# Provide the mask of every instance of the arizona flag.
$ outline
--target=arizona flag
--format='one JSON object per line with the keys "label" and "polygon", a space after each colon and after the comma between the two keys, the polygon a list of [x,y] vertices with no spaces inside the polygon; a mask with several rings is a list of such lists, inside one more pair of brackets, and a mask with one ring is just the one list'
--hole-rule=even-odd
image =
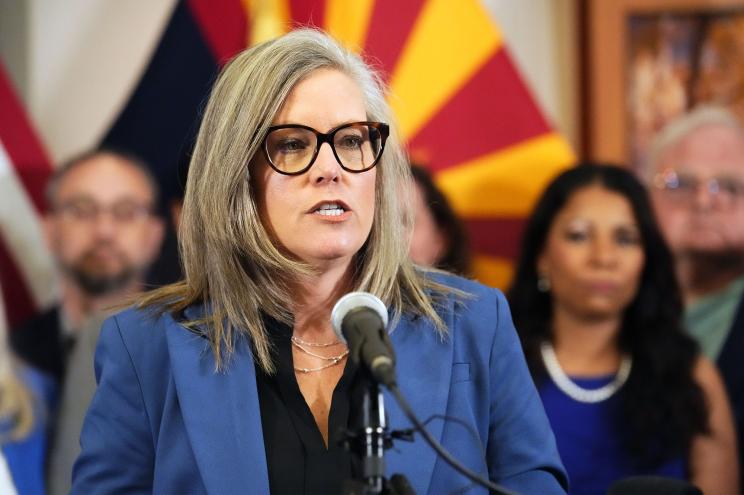
{"label": "arizona flag", "polygon": [[[0,283],[3,299],[0,309],[4,308],[4,313],[11,328],[32,315],[38,309],[51,302],[53,298],[52,262],[41,233],[40,215],[44,209],[44,185],[52,170],[44,149],[35,134],[12,87],[4,68],[0,62],[0,145]],[[0,310],[0,325],[6,324]]]}
{"label": "arizona flag", "polygon": [[[395,111],[412,158],[428,166],[466,223],[474,252],[474,276],[486,283],[503,288],[508,283],[525,215],[548,180],[575,160],[569,145],[552,130],[515,68],[498,27],[478,0],[177,0],[141,76],[113,121],[105,124],[99,144],[130,150],[150,163],[167,199],[179,193],[183,183],[177,167],[193,138],[206,97],[220,67],[231,57],[250,44],[279,35],[298,25],[316,26],[326,30],[381,70],[391,89],[390,104]],[[53,299],[52,265],[43,243],[38,220],[43,207],[43,185],[52,167],[0,68],[0,285],[11,326]]]}
{"label": "arizona flag", "polygon": [[478,0],[354,0],[188,0],[178,3],[156,51],[135,93],[103,142],[136,151],[154,164],[167,193],[178,187],[173,166],[195,132],[199,111],[219,66],[245,46],[281,34],[300,24],[323,28],[383,71],[391,90],[390,103],[397,116],[412,158],[428,166],[466,224],[474,252],[474,275],[485,283],[504,288],[511,275],[511,264],[517,252],[523,221],[546,182],[575,159],[568,143],[552,129],[517,72],[498,28]]}

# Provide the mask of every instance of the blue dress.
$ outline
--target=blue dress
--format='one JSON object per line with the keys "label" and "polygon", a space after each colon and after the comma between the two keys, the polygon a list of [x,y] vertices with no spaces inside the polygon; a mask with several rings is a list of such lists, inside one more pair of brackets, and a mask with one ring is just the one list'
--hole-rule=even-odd
{"label": "blue dress", "polygon": [[[635,475],[655,475],[687,480],[686,460],[680,458],[670,460],[651,471],[642,471],[633,465],[633,460],[623,447],[620,436],[616,432],[616,417],[620,409],[620,397],[616,394],[604,401],[596,403],[582,403],[571,398],[559,389],[549,377],[537,387],[557,441],[558,449],[570,479],[570,495],[605,494],[610,485],[616,480]],[[615,374],[607,376],[595,378],[570,378],[574,383],[583,389],[598,389],[614,380]]]}
{"label": "blue dress", "polygon": [[1,447],[18,495],[43,495],[45,491],[45,478],[44,474],[46,450],[46,429],[49,407],[54,398],[55,388],[52,379],[30,368],[23,367],[20,371],[20,377],[33,396],[34,404],[35,423],[30,433],[23,439],[5,442]]}

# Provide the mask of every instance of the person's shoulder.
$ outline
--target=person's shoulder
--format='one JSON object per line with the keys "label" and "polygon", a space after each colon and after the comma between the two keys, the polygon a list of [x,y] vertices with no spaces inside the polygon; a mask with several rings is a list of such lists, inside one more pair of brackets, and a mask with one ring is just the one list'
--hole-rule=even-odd
{"label": "person's shoulder", "polygon": [[446,304],[437,304],[437,296],[434,297],[435,306],[448,327],[449,333],[458,343],[464,358],[468,352],[477,354],[487,352],[495,346],[503,349],[516,350],[520,352],[507,301],[502,291],[475,281],[451,274],[439,272],[432,272],[426,275],[434,282],[449,289]]}
{"label": "person's shoulder", "polygon": [[111,315],[102,322],[101,339],[121,339],[128,348],[135,347],[149,346],[164,341],[168,328],[179,324],[171,313],[160,307],[146,307],[132,306]]}
{"label": "person's shoulder", "polygon": [[499,289],[487,286],[477,281],[445,272],[433,271],[425,274],[432,281],[446,289],[446,292],[432,295],[435,302],[441,302],[443,297],[447,302],[443,304],[434,304],[448,312],[452,312],[463,322],[470,322],[480,326],[487,322],[492,323],[498,323],[506,316],[509,321],[511,320],[505,296]]}
{"label": "person's shoulder", "polygon": [[133,305],[117,312],[106,318],[105,323],[115,322],[121,328],[126,328],[128,332],[147,331],[154,329],[163,328],[176,323],[176,319],[172,313],[163,308],[158,306],[142,307],[137,305]]}
{"label": "person's shoulder", "polygon": [[446,272],[438,271],[430,271],[424,275],[432,281],[450,290],[448,297],[472,302],[487,301],[493,304],[495,301],[504,299],[504,295],[499,289],[487,286],[477,281]]}
{"label": "person's shoulder", "polygon": [[103,322],[96,349],[96,366],[102,366],[109,362],[133,367],[143,382],[147,382],[145,394],[151,398],[157,397],[167,385],[164,380],[172,363],[171,357],[173,350],[172,346],[173,338],[180,332],[189,332],[180,322],[180,319],[161,307],[143,307],[132,306],[110,316]]}

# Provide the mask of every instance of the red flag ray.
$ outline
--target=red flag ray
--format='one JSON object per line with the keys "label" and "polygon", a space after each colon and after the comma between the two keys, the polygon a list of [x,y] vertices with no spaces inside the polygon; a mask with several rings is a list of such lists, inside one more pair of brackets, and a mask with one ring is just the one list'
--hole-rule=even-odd
{"label": "red flag ray", "polygon": [[431,169],[437,171],[446,169],[475,158],[510,146],[535,136],[550,132],[550,127],[514,67],[503,46],[408,143],[413,156],[423,156]]}
{"label": "red flag ray", "polygon": [[213,55],[219,64],[222,65],[238,52],[245,48],[248,37],[248,22],[246,16],[246,11],[239,0],[188,0],[188,5]]}
{"label": "red flag ray", "polygon": [[16,97],[7,75],[2,64],[0,63],[0,120],[0,139],[8,154],[18,176],[37,210],[41,212],[45,209],[44,188],[47,179],[52,171],[49,159],[40,142],[36,136],[20,102]]}
{"label": "red flag ray", "polygon": [[370,62],[376,65],[380,63],[386,80],[392,74],[398,59],[407,39],[410,34],[425,0],[411,0],[403,2],[377,1],[375,5],[372,15],[365,45],[365,53],[370,54]]}
{"label": "red flag ray", "polygon": [[289,0],[290,10],[290,15],[294,24],[296,25],[321,27],[324,25],[325,13],[325,2],[320,2],[312,0]]}

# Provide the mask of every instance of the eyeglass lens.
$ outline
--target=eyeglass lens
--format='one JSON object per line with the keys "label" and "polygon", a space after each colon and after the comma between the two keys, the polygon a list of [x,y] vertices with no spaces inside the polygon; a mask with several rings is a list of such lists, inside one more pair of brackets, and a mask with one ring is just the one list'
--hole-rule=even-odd
{"label": "eyeglass lens", "polygon": [[689,174],[672,171],[668,171],[658,175],[656,182],[656,186],[681,199],[690,199],[702,186],[710,196],[718,198],[722,201],[729,202],[733,202],[737,197],[744,196],[744,184],[732,178],[726,177],[714,177],[706,179],[702,179]]}
{"label": "eyeglass lens", "polygon": [[131,224],[142,220],[151,215],[151,207],[129,200],[122,200],[108,206],[101,205],[91,200],[82,198],[78,198],[64,202],[56,209],[66,219],[81,223],[88,223],[96,221],[103,212],[109,212],[114,221],[120,224]]}
{"label": "eyeglass lens", "polygon": [[[292,173],[303,170],[313,162],[318,148],[318,137],[312,130],[300,127],[285,127],[271,130],[266,139],[266,149],[269,159],[274,167],[283,172]],[[381,150],[381,134],[376,128],[365,124],[353,124],[336,129],[332,134],[332,148],[337,159],[344,168],[354,171],[363,171],[373,166],[378,157]]]}

